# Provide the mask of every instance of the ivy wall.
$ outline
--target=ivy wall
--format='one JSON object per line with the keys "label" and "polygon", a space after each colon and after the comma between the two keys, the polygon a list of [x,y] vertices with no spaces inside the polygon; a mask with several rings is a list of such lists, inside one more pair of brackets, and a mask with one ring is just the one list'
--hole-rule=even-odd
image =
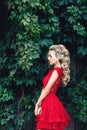
{"label": "ivy wall", "polygon": [[[54,44],[58,44],[60,43],[65,45],[69,49],[71,56],[71,80],[67,87],[65,88],[60,87],[58,95],[61,99],[69,112],[72,118],[78,122],[81,130],[86,130],[87,126],[86,127],[87,117],[87,60],[86,62],[87,54],[87,50],[86,46],[87,42],[87,11],[86,0],[76,0],[78,1],[72,0],[36,0],[7,0],[9,1],[4,0],[0,5],[2,14],[0,13],[1,18],[0,23],[0,31],[1,29],[0,36],[0,94],[0,130],[22,130],[27,129],[27,124],[29,130],[35,130],[34,106],[40,92],[42,85],[41,81],[43,77],[46,73],[49,67],[47,63],[47,51],[50,45]],[[73,59],[75,64],[75,69],[73,69]]]}

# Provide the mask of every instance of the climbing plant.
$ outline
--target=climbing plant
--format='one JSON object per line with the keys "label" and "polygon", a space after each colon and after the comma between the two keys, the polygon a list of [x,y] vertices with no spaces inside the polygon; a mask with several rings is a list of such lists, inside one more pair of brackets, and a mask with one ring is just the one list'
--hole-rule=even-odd
{"label": "climbing plant", "polygon": [[[87,13],[86,0],[76,0],[78,1],[70,0],[29,0],[9,0],[7,1],[3,1],[4,5],[8,8],[8,13],[7,26],[6,30],[1,32],[0,49],[0,122],[0,129],[3,130],[9,129],[10,130],[22,130],[27,129],[26,126],[31,130],[35,129],[34,112],[34,106],[40,92],[42,85],[42,79],[49,67],[47,63],[47,59],[46,57],[49,46],[53,44],[57,44],[61,43],[65,45],[69,50],[72,55],[73,59],[76,58],[83,63],[83,69],[76,73],[76,81],[72,72],[72,67],[71,70],[71,80],[69,84],[66,88],[60,90],[59,92],[60,98],[62,98],[65,105],[68,101],[69,106],[68,104],[67,108],[73,118],[79,121],[81,125],[81,129],[84,129],[84,125],[87,121],[87,100],[86,96],[87,88],[86,84],[87,74],[87,67],[86,62],[84,62],[87,55],[86,43],[87,37],[87,24],[86,26],[87,18]],[[65,100],[63,96],[65,92],[68,93],[68,97]]]}

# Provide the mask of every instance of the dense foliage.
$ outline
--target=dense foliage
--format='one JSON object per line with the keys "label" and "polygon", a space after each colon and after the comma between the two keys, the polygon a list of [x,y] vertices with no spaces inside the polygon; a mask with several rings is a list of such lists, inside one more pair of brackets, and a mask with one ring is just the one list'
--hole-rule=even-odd
{"label": "dense foliage", "polygon": [[59,96],[63,101],[71,115],[75,119],[81,124],[80,128],[85,130],[84,125],[87,121],[87,95],[86,97],[87,89],[87,67],[85,59],[86,59],[87,53],[86,43],[87,39],[87,11],[86,0],[76,0],[78,1],[70,0],[29,0],[9,0],[4,3],[8,8],[8,27],[5,32],[2,32],[1,35],[2,37],[0,41],[0,122],[0,130],[22,130],[26,129],[28,124],[28,129],[32,130],[35,129],[34,116],[34,106],[40,92],[42,84],[41,80],[47,71],[49,66],[47,64],[46,54],[49,46],[52,44],[62,43],[68,48],[73,59],[76,60],[74,64],[78,63],[82,66],[79,70],[77,64],[74,74],[73,71],[73,67],[71,67],[71,80],[69,84],[65,89],[61,88],[59,92],[60,92]]}

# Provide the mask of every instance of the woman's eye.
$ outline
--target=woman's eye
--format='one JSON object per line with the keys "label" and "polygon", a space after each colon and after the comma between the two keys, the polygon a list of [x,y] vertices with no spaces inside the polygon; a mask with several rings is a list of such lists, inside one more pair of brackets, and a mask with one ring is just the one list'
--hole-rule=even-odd
{"label": "woman's eye", "polygon": [[49,55],[47,56],[50,58],[53,56]]}

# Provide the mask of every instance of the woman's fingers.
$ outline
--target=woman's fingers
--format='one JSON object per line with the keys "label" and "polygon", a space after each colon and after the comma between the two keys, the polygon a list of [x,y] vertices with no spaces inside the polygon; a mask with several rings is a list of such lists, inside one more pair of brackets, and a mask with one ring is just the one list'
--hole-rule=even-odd
{"label": "woman's fingers", "polygon": [[38,114],[40,114],[42,110],[42,108],[40,106],[38,109]]}
{"label": "woman's fingers", "polygon": [[35,112],[34,110],[35,114],[36,115],[40,114],[42,110],[41,107],[39,107],[35,106]]}
{"label": "woman's fingers", "polygon": [[36,105],[35,107],[35,111],[34,112],[36,116],[38,112],[38,107]]}

